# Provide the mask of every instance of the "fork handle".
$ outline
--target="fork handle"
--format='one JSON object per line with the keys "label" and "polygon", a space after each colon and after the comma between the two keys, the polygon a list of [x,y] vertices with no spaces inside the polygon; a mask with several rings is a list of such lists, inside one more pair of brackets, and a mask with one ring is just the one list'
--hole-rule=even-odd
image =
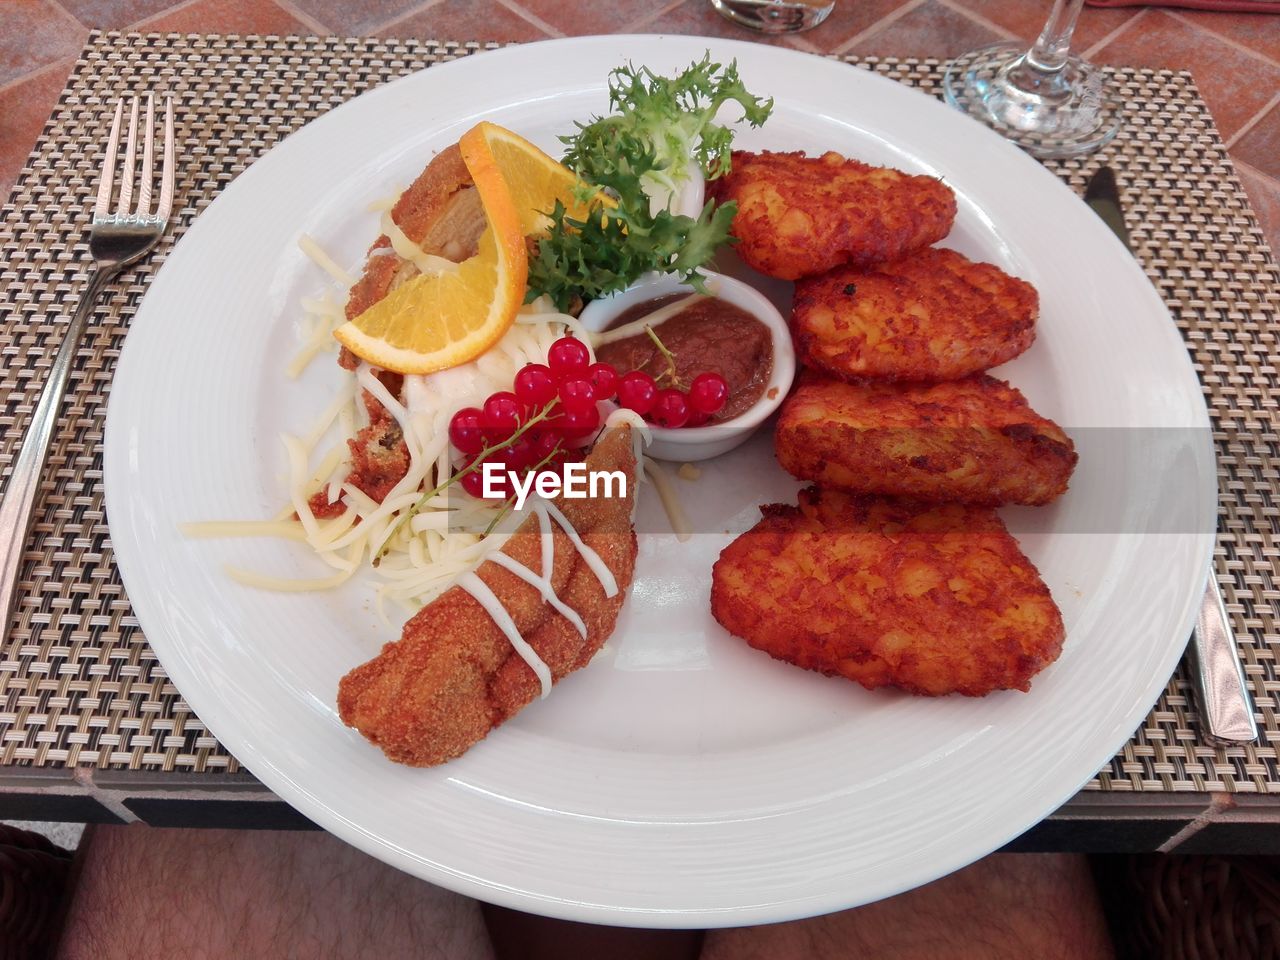
{"label": "fork handle", "polygon": [[94,307],[104,286],[119,272],[119,266],[99,264],[93,271],[56,354],[46,382],[13,464],[9,480],[0,499],[0,617],[0,628],[6,640],[14,608],[24,553],[40,489],[43,471],[76,352]]}
{"label": "fork handle", "polygon": [[1249,691],[1221,591],[1215,573],[1210,570],[1192,638],[1192,649],[1195,661],[1194,677],[1202,716],[1202,733],[1209,742],[1222,745],[1241,744],[1255,741],[1259,737]]}

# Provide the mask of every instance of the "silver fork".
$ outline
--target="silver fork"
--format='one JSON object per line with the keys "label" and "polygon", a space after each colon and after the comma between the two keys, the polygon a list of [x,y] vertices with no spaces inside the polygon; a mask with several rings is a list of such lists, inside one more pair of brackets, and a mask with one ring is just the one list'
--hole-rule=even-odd
{"label": "silver fork", "polygon": [[138,142],[139,100],[135,95],[132,100],[118,199],[113,213],[111,205],[125,101],[118,101],[102,164],[100,185],[90,227],[89,251],[96,262],[78,306],[69,323],[0,500],[0,618],[0,635],[6,633],[16,598],[22,560],[40,488],[41,478],[75,355],[95,305],[105,286],[127,267],[152,249],[167,229],[174,191],[174,143],[172,97],[166,100],[162,175],[157,210],[151,212],[154,175],[154,97],[148,94],[142,148],[142,168],[134,204],[134,187]]}

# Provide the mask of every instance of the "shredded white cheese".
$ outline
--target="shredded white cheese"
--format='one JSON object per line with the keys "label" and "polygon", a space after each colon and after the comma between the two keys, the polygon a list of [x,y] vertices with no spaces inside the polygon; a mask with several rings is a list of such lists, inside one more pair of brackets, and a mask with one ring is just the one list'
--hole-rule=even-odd
{"label": "shredded white cheese", "polygon": [[[468,364],[435,375],[405,378],[404,401],[389,393],[367,365],[362,364],[304,433],[280,437],[286,453],[288,502],[273,521],[186,524],[183,531],[195,536],[280,536],[307,543],[311,551],[335,572],[330,576],[308,579],[282,577],[231,567],[227,572],[237,581],[265,589],[288,591],[328,590],[341,584],[360,569],[371,569],[376,583],[375,609],[385,622],[388,600],[413,609],[424,605],[501,549],[522,518],[505,512],[501,504],[472,499],[456,485],[431,497],[425,495],[455,471],[447,430],[450,419],[461,406],[479,406],[490,393],[511,389],[515,373],[528,362],[544,363],[552,342],[569,332],[590,345],[589,334],[574,317],[558,312],[545,296],[523,308],[512,326],[495,346]],[[368,420],[359,394],[363,388],[375,396],[401,429],[410,460],[408,472],[379,504],[351,483],[352,467],[347,443]],[[345,320],[344,299],[325,292],[304,299],[299,331],[302,348],[285,370],[295,377],[332,342],[332,331]],[[552,505],[538,512],[547,525],[554,516],[611,596],[619,589],[610,570]],[[395,252],[426,272],[454,266],[414,247],[384,213],[383,226]],[[298,245],[333,279],[349,287],[354,279],[305,234]],[[617,411],[607,422],[627,421],[634,427],[638,456],[649,431],[641,419],[628,411]],[[341,503],[343,512],[330,520],[316,518],[309,501],[320,490],[328,504]],[[384,212],[394,205],[394,198],[377,206]]]}
{"label": "shredded white cheese", "polygon": [[674,487],[664,467],[650,457],[644,457],[645,478],[650,481],[657,492],[678,541],[684,542],[692,536],[692,528]]}
{"label": "shredded white cheese", "polygon": [[299,235],[298,242],[299,248],[338,283],[345,289],[351,287],[355,282],[355,277],[337,264],[319,245],[314,239],[305,233]]}

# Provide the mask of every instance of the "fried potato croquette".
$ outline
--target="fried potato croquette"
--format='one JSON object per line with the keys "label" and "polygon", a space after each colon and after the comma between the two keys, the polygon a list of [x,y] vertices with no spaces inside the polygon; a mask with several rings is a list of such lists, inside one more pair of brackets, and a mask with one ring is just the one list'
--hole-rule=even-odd
{"label": "fried potato croquette", "polygon": [[[399,641],[386,644],[378,657],[350,671],[339,684],[338,705],[343,722],[355,728],[394,761],[414,766],[433,766],[457,757],[541,694],[540,681],[489,612],[466,589],[454,586],[418,612],[405,626]],[[554,682],[587,665],[613,630],[633,577],[638,545],[631,521],[636,467],[630,426],[620,426],[604,433],[586,459],[588,470],[621,471],[627,476],[625,496],[556,500],[556,504],[582,539],[603,561],[617,582],[617,592],[607,597],[599,578],[561,527],[553,522],[552,589],[560,601],[582,618],[586,636],[544,597],[540,590],[500,563],[488,559],[474,571],[507,611],[518,632],[549,668]],[[538,518],[530,516],[500,551],[536,575],[541,574],[542,540]]]}
{"label": "fried potato croquette", "polygon": [[845,264],[862,266],[899,259],[909,252],[931,245],[949,234],[957,210],[953,191],[937,179],[873,166],[830,152],[814,159],[799,152],[786,153],[733,151],[731,173],[708,184],[711,195],[721,202],[736,200],[738,207],[731,232],[741,241],[736,248],[746,263],[762,273],[789,280],[820,274]]}
{"label": "fried potato croquette", "polygon": [[797,281],[791,322],[803,362],[844,378],[935,381],[959,379],[1011,360],[1033,344],[1038,306],[1038,293],[1028,282],[1009,276],[992,264],[973,262],[953,250],[932,248],[913,253],[898,261],[869,268],[840,267],[822,275]]}
{"label": "fried potato croquette", "polygon": [[957,504],[933,505],[812,488],[801,492],[799,506],[764,506],[762,521],[725,548],[714,567],[711,599],[713,615],[727,630],[775,658],[824,674],[843,676],[869,689],[892,686],[917,694],[982,696],[996,690],[1029,690],[1031,678],[1059,657],[1065,634],[1061,614],[1035,568],[991,509]]}
{"label": "fried potato croquette", "polygon": [[785,402],[775,431],[776,452],[782,467],[798,478],[857,492],[902,496],[931,501],[955,501],[993,506],[1009,503],[1046,504],[1064,493],[1077,460],[1073,443],[1055,423],[1034,413],[1018,389],[984,374],[936,384],[874,382],[858,385],[806,372],[794,394]]}

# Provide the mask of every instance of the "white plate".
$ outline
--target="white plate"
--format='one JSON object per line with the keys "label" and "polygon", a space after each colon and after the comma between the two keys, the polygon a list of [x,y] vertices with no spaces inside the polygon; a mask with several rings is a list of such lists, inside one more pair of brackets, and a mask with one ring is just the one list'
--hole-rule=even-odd
{"label": "white plate", "polygon": [[[111,396],[105,454],[107,503],[116,555],[141,625],[168,673],[212,733],[270,788],[324,827],[388,863],[461,892],[528,911],[584,920],[655,926],[735,925],[817,914],[890,895],[945,874],[1001,846],[1068,799],[1135,730],[1174,667],[1186,638],[1209,554],[1215,493],[1205,405],[1182,343],[1157,295],[1122,246],[1069,190],[1023,153],[938,102],[857,68],[761,45],[697,38],[612,36],[533,44],[440,65],[367,93],[286,139],[225,190],[192,227],[153,282],[126,341]],[[1048,509],[1009,514],[1062,608],[1070,632],[1060,661],[1035,680],[1032,693],[932,700],[864,690],[775,662],[719,629],[708,612],[709,568],[726,541],[757,519],[757,503],[790,498],[796,486],[775,467],[767,434],[714,464],[697,484],[682,483],[690,511],[709,532],[680,547],[670,535],[645,535],[635,584],[616,633],[597,660],[459,760],[430,771],[395,766],[340,722],[333,707],[338,678],[396,635],[378,624],[367,583],[322,596],[275,595],[236,585],[221,573],[223,562],[303,576],[322,572],[296,543],[184,540],[177,524],[194,519],[269,517],[283,501],[281,430],[299,431],[324,405],[340,374],[325,361],[291,384],[282,371],[295,346],[296,299],[325,281],[294,244],[306,230],[344,262],[355,263],[378,229],[367,203],[412,179],[429,157],[483,117],[513,128],[551,150],[573,120],[604,110],[607,71],[627,60],[670,72],[710,50],[738,61],[749,89],[776,97],[776,113],[762,131],[741,134],[742,147],[829,150],[945,177],[960,199],[952,245],[1032,280],[1044,302],[1038,343],[1003,371],[1041,411],[1074,432],[1083,456],[1067,497]],[[650,496],[640,522],[652,531],[662,521]]]}

